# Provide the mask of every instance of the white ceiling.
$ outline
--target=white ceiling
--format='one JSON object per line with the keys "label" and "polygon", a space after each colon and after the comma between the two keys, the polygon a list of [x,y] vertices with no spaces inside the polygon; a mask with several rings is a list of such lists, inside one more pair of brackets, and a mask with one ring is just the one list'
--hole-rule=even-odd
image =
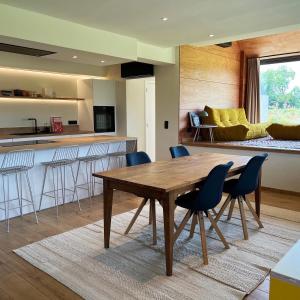
{"label": "white ceiling", "polygon": [[[41,13],[89,26],[133,37],[152,44],[163,46],[173,46],[183,44],[208,42],[208,34],[214,34],[216,40],[233,39],[233,37],[252,37],[262,32],[276,32],[275,28],[300,28],[300,0],[42,0],[0,0],[1,3]],[[168,22],[162,22],[161,17],[169,17]]]}

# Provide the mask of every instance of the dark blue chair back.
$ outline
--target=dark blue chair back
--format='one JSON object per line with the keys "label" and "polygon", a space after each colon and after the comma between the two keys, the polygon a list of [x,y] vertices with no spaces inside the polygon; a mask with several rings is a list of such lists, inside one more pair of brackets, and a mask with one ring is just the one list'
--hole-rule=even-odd
{"label": "dark blue chair back", "polygon": [[235,185],[232,196],[237,196],[241,195],[243,196],[247,194],[251,193],[255,191],[258,185],[258,180],[260,171],[262,166],[268,155],[267,153],[263,153],[265,154],[258,155],[251,158],[241,174],[236,185]]}
{"label": "dark blue chair back", "polygon": [[133,166],[147,163],[151,163],[151,161],[150,157],[147,155],[148,154],[142,151],[138,151],[140,152],[127,153],[126,156],[126,160],[127,166]]}
{"label": "dark blue chair back", "polygon": [[169,148],[172,158],[184,157],[185,156],[190,156],[190,154],[186,147],[185,147],[181,145],[177,146],[174,146]]}
{"label": "dark blue chair back", "polygon": [[224,182],[226,177],[229,170],[234,163],[231,161],[226,164],[222,164],[217,166],[211,170],[207,178],[204,182],[197,196],[197,200],[195,203],[194,209],[204,211],[211,209],[217,206],[221,200],[223,191]]}

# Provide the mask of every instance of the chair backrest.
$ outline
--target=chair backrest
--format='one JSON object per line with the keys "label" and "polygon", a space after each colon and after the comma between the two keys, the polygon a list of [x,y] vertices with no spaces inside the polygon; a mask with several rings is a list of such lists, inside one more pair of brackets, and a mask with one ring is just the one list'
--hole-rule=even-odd
{"label": "chair backrest", "polygon": [[127,167],[128,166],[133,166],[147,163],[151,163],[151,161],[150,157],[147,155],[148,154],[142,151],[138,151],[140,152],[127,153],[126,156]]}
{"label": "chair backrest", "polygon": [[78,157],[79,148],[78,145],[70,145],[72,146],[67,146],[61,147],[56,149],[52,160],[53,162],[58,161],[72,161],[77,159]]}
{"label": "chair backrest", "polygon": [[219,165],[213,168],[210,172],[203,184],[197,196],[198,202],[197,200],[195,209],[208,210],[213,208],[217,206],[221,200],[223,191],[224,182],[226,177],[229,170],[234,163],[231,161],[227,163]]}
{"label": "chair backrest", "polygon": [[1,165],[1,169],[14,168],[26,168],[28,169],[33,167],[34,165],[34,150],[30,149],[24,149],[26,150],[21,150],[13,151],[6,153],[3,160]]}
{"label": "chair backrest", "polygon": [[262,166],[268,155],[267,153],[263,153],[265,154],[258,155],[251,158],[241,174],[235,187],[233,191],[235,195],[232,196],[245,195],[251,193],[257,189],[258,183],[259,174]]}
{"label": "chair backrest", "polygon": [[200,116],[195,112],[189,112],[190,123],[191,127],[196,127],[200,126],[201,122],[200,121]]}
{"label": "chair backrest", "polygon": [[169,148],[172,158],[184,157],[185,156],[190,156],[190,154],[186,147],[185,147],[181,145],[177,145],[179,146],[174,146]]}
{"label": "chair backrest", "polygon": [[95,143],[91,145],[88,151],[87,156],[103,156],[107,155],[109,147],[109,144],[107,143]]}

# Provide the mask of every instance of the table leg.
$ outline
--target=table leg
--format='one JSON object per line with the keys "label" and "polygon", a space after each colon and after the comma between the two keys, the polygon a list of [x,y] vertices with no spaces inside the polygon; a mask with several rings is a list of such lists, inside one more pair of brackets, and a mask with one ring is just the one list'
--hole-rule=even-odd
{"label": "table leg", "polygon": [[104,247],[109,249],[111,221],[112,213],[113,190],[110,186],[108,181],[104,179],[103,182],[103,197],[104,205],[103,203],[104,213]]}
{"label": "table leg", "polygon": [[163,200],[162,198],[163,210],[164,225],[165,245],[166,269],[166,273],[167,277],[172,275],[173,263],[173,250],[174,228],[174,207],[176,196],[175,194],[171,193],[169,193]]}
{"label": "table leg", "polygon": [[259,174],[258,181],[258,185],[256,190],[255,191],[255,207],[257,216],[260,217],[260,213],[261,199],[261,181],[262,171],[260,171]]}

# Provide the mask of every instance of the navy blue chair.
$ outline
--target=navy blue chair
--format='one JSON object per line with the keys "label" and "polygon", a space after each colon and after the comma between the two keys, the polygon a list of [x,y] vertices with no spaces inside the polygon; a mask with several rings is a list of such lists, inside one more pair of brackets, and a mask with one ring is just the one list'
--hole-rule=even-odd
{"label": "navy blue chair", "polygon": [[190,154],[186,147],[185,147],[181,145],[177,145],[179,146],[174,146],[169,148],[172,158],[177,158],[186,156],[190,156]]}
{"label": "navy blue chair", "polygon": [[224,192],[229,194],[227,198],[216,217],[215,220],[217,222],[223,214],[227,206],[230,204],[229,212],[227,216],[227,220],[231,219],[236,199],[238,201],[239,209],[242,223],[244,238],[246,241],[248,238],[248,233],[245,214],[243,202],[245,202],[254,218],[258,224],[259,228],[263,228],[263,225],[252,206],[250,202],[246,197],[246,195],[252,193],[257,189],[258,185],[260,171],[262,166],[268,155],[267,153],[263,153],[265,154],[258,155],[251,158],[238,179],[232,179],[225,181],[224,188]]}
{"label": "navy blue chair", "polygon": [[[127,228],[124,235],[128,234],[142,210],[149,200],[150,204],[149,213],[149,224],[152,224],[153,236],[153,245],[157,244],[156,221],[156,216],[155,199],[148,199],[144,198],[142,202],[138,208],[130,223]],[[144,164],[151,163],[151,160],[149,156],[145,152],[141,151],[137,152],[135,152],[126,154],[126,158],[127,166],[129,167]]]}
{"label": "navy blue chair", "polygon": [[199,223],[203,258],[204,264],[208,264],[206,240],[203,211],[208,218],[212,226],[223,243],[227,250],[229,246],[213,218],[210,211],[218,205],[222,197],[223,188],[225,179],[230,168],[233,164],[233,162],[229,162],[226,164],[219,165],[212,169],[207,178],[200,187],[200,190],[196,190],[183,195],[179,196],[175,202],[177,206],[189,209],[174,235],[174,242],[176,240],[191,217],[193,217],[191,228],[190,237],[192,237],[195,229],[196,223]]}

